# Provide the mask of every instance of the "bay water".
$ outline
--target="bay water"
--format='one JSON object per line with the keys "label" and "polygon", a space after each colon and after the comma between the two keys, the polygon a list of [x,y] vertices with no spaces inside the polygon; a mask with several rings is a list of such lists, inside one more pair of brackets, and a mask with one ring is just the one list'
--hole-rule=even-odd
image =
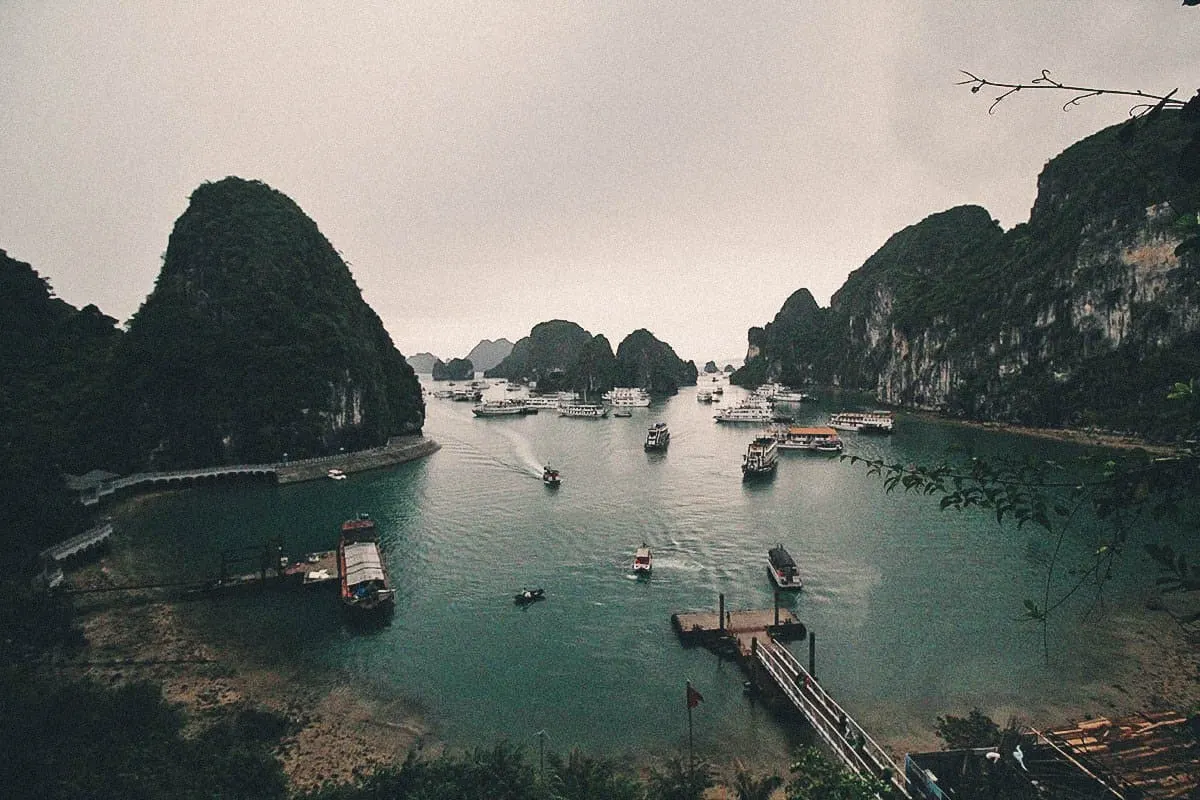
{"label": "bay water", "polygon": [[[530,416],[475,418],[469,404],[428,397],[425,434],[443,447],[425,459],[340,480],[281,486],[252,484],[191,490],[152,498],[127,524],[126,535],[153,548],[162,577],[213,575],[222,549],[258,546],[278,536],[291,556],[335,547],[340,522],[366,511],[376,520],[399,599],[390,623],[369,632],[346,627],[331,591],[233,596],[192,604],[209,631],[271,668],[357,687],[380,702],[421,712],[436,737],[454,747],[489,746],[502,739],[536,748],[539,730],[558,752],[573,746],[612,757],[668,755],[687,751],[686,679],[705,699],[692,713],[697,751],[716,760],[779,761],[808,736],[796,718],[770,710],[743,692],[743,676],[737,664],[680,643],[670,622],[672,612],[716,610],[719,593],[733,609],[771,608],[773,593],[766,571],[767,548],[782,542],[797,561],[806,586],[782,600],[816,636],[816,673],[824,686],[879,742],[899,746],[930,740],[936,716],[981,709],[997,718],[1102,711],[1115,676],[1130,665],[1115,630],[1139,606],[1154,568],[1131,550],[1104,591],[1104,614],[1086,614],[1086,598],[1055,613],[1048,630],[1049,658],[1044,657],[1042,628],[1022,618],[1024,598],[1042,601],[1052,543],[1039,529],[1000,525],[988,513],[939,512],[937,498],[885,492],[881,479],[845,459],[786,451],[774,478],[744,483],[740,459],[758,427],[714,423],[715,406],[697,402],[695,387],[619,418],[573,419],[548,410]],[[1079,450],[1061,443],[960,426],[900,413],[892,437],[845,434],[846,453],[904,463],[934,462],[952,448],[1070,460]],[[791,407],[798,424],[823,424],[831,411],[864,407],[844,397]],[[1067,539],[1058,560],[1066,565],[1092,548],[1090,531],[1078,530]],[[646,429],[662,420],[673,434],[666,452],[644,452]],[[653,548],[654,575],[638,580],[630,570],[634,549],[644,543]],[[512,596],[525,586],[544,586],[548,599],[524,608]],[[562,487],[550,490],[539,479],[546,463],[561,470]],[[744,390],[727,385],[724,404],[737,402]],[[807,663],[807,642],[794,642],[791,648]]]}

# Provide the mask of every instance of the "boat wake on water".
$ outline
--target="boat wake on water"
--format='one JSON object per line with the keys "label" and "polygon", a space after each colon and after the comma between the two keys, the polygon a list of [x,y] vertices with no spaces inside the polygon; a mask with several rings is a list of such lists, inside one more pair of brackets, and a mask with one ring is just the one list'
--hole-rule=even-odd
{"label": "boat wake on water", "polygon": [[469,455],[480,462],[493,464],[521,475],[541,480],[543,475],[543,466],[533,457],[531,448],[528,441],[519,442],[506,433],[505,437],[516,445],[516,449],[525,451],[516,453],[521,459],[522,463],[514,463],[488,452],[471,442],[442,433],[438,433],[438,439],[457,445],[454,449]]}

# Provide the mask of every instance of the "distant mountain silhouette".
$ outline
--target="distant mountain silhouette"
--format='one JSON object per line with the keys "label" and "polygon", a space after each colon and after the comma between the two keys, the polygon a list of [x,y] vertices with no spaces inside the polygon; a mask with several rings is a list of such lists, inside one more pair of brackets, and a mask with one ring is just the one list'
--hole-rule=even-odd
{"label": "distant mountain silhouette", "polygon": [[476,371],[487,371],[501,363],[512,351],[514,344],[503,337],[494,341],[485,339],[480,341],[466,356],[466,360],[470,361]]}
{"label": "distant mountain silhouette", "polygon": [[417,374],[428,374],[432,372],[434,364],[441,359],[436,356],[427,352],[421,352],[408,357],[407,362]]}

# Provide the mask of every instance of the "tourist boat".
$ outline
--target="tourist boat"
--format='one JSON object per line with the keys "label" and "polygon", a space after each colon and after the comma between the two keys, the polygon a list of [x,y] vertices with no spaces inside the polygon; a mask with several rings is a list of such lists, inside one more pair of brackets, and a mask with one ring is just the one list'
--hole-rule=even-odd
{"label": "tourist boat", "polygon": [[658,422],[649,428],[644,446],[644,450],[659,450],[666,449],[669,443],[670,437],[670,432],[666,422]]}
{"label": "tourist boat", "polygon": [[778,588],[788,590],[797,590],[802,588],[802,581],[799,576],[798,570],[795,562],[783,545],[779,544],[768,551],[768,572],[772,580]]}
{"label": "tourist boat", "polygon": [[454,390],[445,389],[434,390],[433,395],[434,397],[440,399],[451,399],[454,394]]}
{"label": "tourist boat", "polygon": [[327,477],[334,480],[345,480],[347,477],[345,473],[340,469],[332,468],[327,471]]}
{"label": "tourist boat", "polygon": [[773,396],[774,402],[781,403],[801,403],[810,401],[813,399],[811,395],[805,392],[785,388],[776,392]]}
{"label": "tourist boat", "polygon": [[559,415],[564,417],[587,418],[599,418],[606,417],[609,411],[608,407],[591,403],[565,403],[559,406]]}
{"label": "tourist boat", "polygon": [[455,389],[452,393],[452,400],[459,402],[477,402],[481,400],[482,396],[482,392],[473,388],[466,388],[462,389]]}
{"label": "tourist boat", "polygon": [[836,430],[831,427],[805,427],[789,426],[781,430],[779,434],[779,448],[786,450],[802,450],[822,452],[841,452],[843,448],[843,443]]}
{"label": "tourist boat", "polygon": [[652,558],[650,548],[644,543],[642,546],[636,549],[632,565],[633,571],[639,575],[649,575],[652,570]]}
{"label": "tourist boat", "polygon": [[560,401],[555,396],[548,396],[539,395],[535,396],[530,396],[525,399],[526,408],[539,409],[552,409],[557,410]]}
{"label": "tourist boat", "polygon": [[514,602],[519,605],[528,605],[545,598],[544,588],[522,588],[522,590],[514,595]]}
{"label": "tourist boat", "polygon": [[602,399],[612,406],[625,407],[649,407],[651,400],[648,391],[642,388],[632,387],[615,387],[602,395]]}
{"label": "tourist boat", "polygon": [[343,607],[358,612],[368,612],[393,607],[395,591],[391,586],[379,547],[379,541],[374,521],[364,512],[356,518],[343,523],[338,543],[337,558],[340,586],[340,596]]}
{"label": "tourist boat", "polygon": [[719,423],[747,423],[762,424],[772,422],[772,413],[768,405],[756,403],[744,403],[723,410],[714,416],[714,420]]}
{"label": "tourist boat", "polygon": [[558,487],[561,483],[561,477],[558,471],[547,464],[544,468],[542,479],[544,484],[551,487]]}
{"label": "tourist boat", "polygon": [[778,463],[778,441],[772,436],[758,436],[748,446],[742,465],[743,478],[747,478],[774,473]]}
{"label": "tourist boat", "polygon": [[697,391],[697,401],[701,403],[709,403],[713,402],[713,395],[712,390],[702,389]]}
{"label": "tourist boat", "polygon": [[894,418],[892,412],[882,411],[874,411],[870,412],[840,412],[832,415],[829,422],[829,426],[838,430],[867,433],[889,433],[893,432]]}
{"label": "tourist boat", "polygon": [[472,412],[477,416],[483,417],[488,416],[508,416],[528,413],[527,403],[521,399],[503,399],[486,401],[473,407]]}

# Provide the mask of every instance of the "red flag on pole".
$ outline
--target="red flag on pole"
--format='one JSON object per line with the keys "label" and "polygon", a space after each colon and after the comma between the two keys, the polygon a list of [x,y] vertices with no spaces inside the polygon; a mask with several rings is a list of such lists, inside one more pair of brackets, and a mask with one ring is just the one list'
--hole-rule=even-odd
{"label": "red flag on pole", "polygon": [[689,709],[697,706],[703,699],[702,695],[689,684],[687,684],[686,699],[686,704]]}

